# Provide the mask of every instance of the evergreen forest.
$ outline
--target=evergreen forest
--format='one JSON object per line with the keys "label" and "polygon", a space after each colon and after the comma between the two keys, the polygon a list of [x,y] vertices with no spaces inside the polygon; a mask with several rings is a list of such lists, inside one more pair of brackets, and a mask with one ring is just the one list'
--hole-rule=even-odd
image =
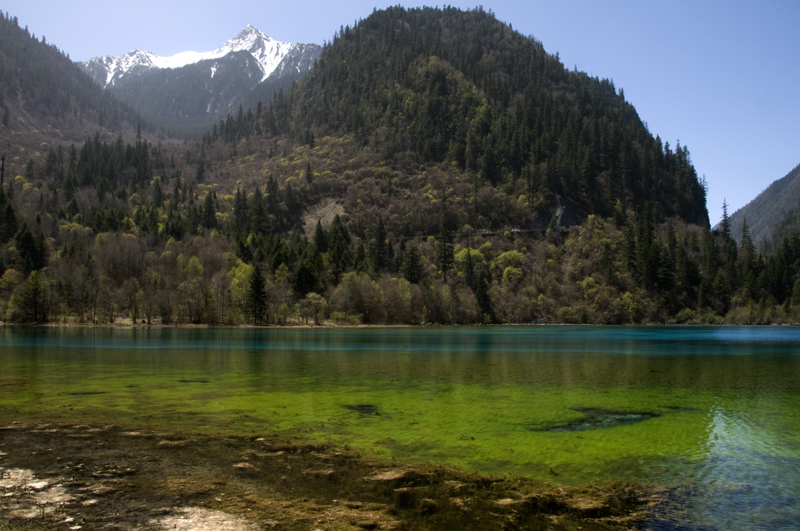
{"label": "evergreen forest", "polygon": [[[796,323],[800,317],[800,209],[788,213],[767,251],[757,252],[744,219],[738,244],[724,204],[719,230],[711,230],[704,181],[695,171],[688,148],[653,135],[614,82],[568,69],[535,38],[522,35],[483,10],[393,8],[374,12],[351,27],[341,27],[309,76],[266,103],[240,109],[205,132],[200,142],[157,137],[133,112],[103,94],[62,83],[69,60],[6,14],[0,16],[0,104],[5,114],[0,131],[6,161],[0,200],[0,320],[13,323],[184,325],[596,323]],[[35,142],[29,120],[47,121],[50,115],[67,123],[91,122],[94,132],[76,126],[60,141]],[[7,74],[27,62],[34,74]]]}

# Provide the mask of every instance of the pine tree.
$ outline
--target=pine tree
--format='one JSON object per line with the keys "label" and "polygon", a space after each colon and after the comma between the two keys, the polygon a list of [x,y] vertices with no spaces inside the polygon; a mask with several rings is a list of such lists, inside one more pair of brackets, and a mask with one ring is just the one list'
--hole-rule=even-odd
{"label": "pine tree", "polygon": [[0,188],[0,244],[3,244],[9,241],[16,233],[18,229],[16,214],[12,202],[7,197],[4,191],[4,189]]}
{"label": "pine tree", "polygon": [[400,267],[400,271],[404,278],[413,284],[418,284],[422,279],[422,271],[421,256],[418,248],[414,243],[406,247]]}
{"label": "pine tree", "polygon": [[244,235],[247,233],[248,225],[248,210],[246,197],[242,193],[239,187],[237,187],[234,196],[233,212],[234,220],[233,226],[235,234]]}
{"label": "pine tree", "polygon": [[334,272],[338,274],[345,270],[350,265],[352,260],[350,250],[351,239],[347,230],[342,222],[340,216],[336,215],[332,222],[328,232],[328,250],[329,248],[328,258],[330,262],[334,267]]}
{"label": "pine tree", "polygon": [[484,321],[493,322],[495,321],[495,317],[488,291],[488,279],[484,271],[482,269],[477,279],[475,295],[478,306]]}
{"label": "pine tree", "polygon": [[292,274],[291,282],[293,290],[302,296],[314,291],[318,291],[319,287],[319,280],[313,257],[306,255],[301,260],[299,264]]}
{"label": "pine tree", "polygon": [[216,212],[212,195],[209,191],[206,195],[203,206],[202,215],[202,224],[205,229],[213,229],[217,227]]}
{"label": "pine tree", "polygon": [[378,226],[375,235],[374,239],[371,243],[371,254],[373,269],[377,274],[388,266],[388,261],[387,236],[382,216],[379,216]]}
{"label": "pine tree", "polygon": [[315,230],[313,238],[313,242],[316,252],[321,254],[327,252],[328,248],[328,240],[326,232],[323,229],[321,225],[321,220],[318,219]]}
{"label": "pine tree", "polygon": [[729,241],[732,237],[731,232],[730,219],[728,215],[728,208],[726,199],[724,199],[722,209],[723,213],[723,217],[720,223],[720,230],[723,236]]}
{"label": "pine tree", "polygon": [[266,281],[258,264],[254,265],[248,281],[248,286],[246,294],[246,316],[250,319],[252,324],[256,325],[264,323],[267,305],[266,304]]}
{"label": "pine tree", "polygon": [[738,259],[740,266],[739,276],[742,288],[742,294],[746,300],[753,300],[756,296],[756,273],[755,269],[756,261],[756,251],[750,235],[746,217],[743,217],[741,232],[742,232],[738,255]]}
{"label": "pine tree", "polygon": [[476,278],[474,272],[474,261],[472,257],[472,249],[467,248],[463,268],[464,277],[466,285],[475,291],[477,290]]}
{"label": "pine tree", "polygon": [[443,199],[441,204],[439,226],[439,234],[437,242],[436,251],[437,264],[446,282],[447,272],[451,267],[454,261],[454,253],[452,239],[452,233],[450,229],[445,200],[444,199],[444,194],[442,194]]}
{"label": "pine tree", "polygon": [[13,321],[21,323],[43,323],[47,321],[46,295],[46,291],[43,279],[38,271],[31,271],[30,274],[18,291],[11,299],[11,317]]}
{"label": "pine tree", "polygon": [[249,224],[249,229],[251,233],[258,234],[263,234],[267,232],[267,214],[264,207],[264,203],[262,195],[259,189],[257,187],[252,196],[252,199],[247,209],[250,217]]}
{"label": "pine tree", "polygon": [[20,256],[22,272],[27,275],[34,271],[38,270],[46,265],[46,253],[44,240],[42,232],[38,238],[33,235],[24,221],[22,225],[15,235],[15,242],[17,250]]}
{"label": "pine tree", "polygon": [[307,166],[305,172],[305,179],[308,184],[311,184],[313,181],[313,177],[314,177],[311,165],[310,161],[309,163],[308,161]]}

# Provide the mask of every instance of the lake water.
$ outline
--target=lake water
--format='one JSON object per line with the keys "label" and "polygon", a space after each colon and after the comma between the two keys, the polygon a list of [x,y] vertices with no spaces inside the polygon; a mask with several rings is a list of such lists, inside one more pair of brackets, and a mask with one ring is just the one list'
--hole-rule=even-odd
{"label": "lake water", "polygon": [[108,422],[201,432],[248,434],[277,433],[310,441],[328,441],[388,460],[440,462],[488,474],[518,474],[569,485],[622,480],[666,486],[673,502],[647,527],[657,529],[800,529],[800,329],[744,327],[501,327],[493,328],[278,329],[124,329],[0,328],[0,421]]}

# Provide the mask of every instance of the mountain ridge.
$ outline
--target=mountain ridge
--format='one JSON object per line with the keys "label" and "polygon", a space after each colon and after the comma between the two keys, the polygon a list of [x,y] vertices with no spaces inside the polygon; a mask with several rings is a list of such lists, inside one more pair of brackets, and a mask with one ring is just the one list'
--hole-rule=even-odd
{"label": "mountain ridge", "polygon": [[[236,35],[211,52],[186,51],[170,56],[159,56],[151,52],[135,49],[122,56],[99,56],[79,64],[96,83],[136,109],[151,122],[174,134],[197,134],[210,127],[213,121],[232,112],[241,104],[251,108],[260,102],[265,103],[271,100],[273,95],[308,73],[321,53],[321,47],[315,44],[281,42],[273,39],[249,23]],[[216,77],[220,71],[226,71],[226,77]],[[250,94],[257,86],[256,95]]]}
{"label": "mountain ridge", "polygon": [[[205,52],[184,51],[170,56],[159,56],[152,52],[135,49],[121,56],[106,55],[92,58],[80,64],[93,78],[96,82],[105,88],[114,85],[128,74],[143,69],[172,69],[179,68],[211,59],[220,59],[232,52],[247,51],[256,59],[262,70],[262,81],[269,77],[287,54],[297,47],[307,47],[303,42],[295,44],[275,40],[248,23],[234,38],[227,41],[213,51]],[[105,72],[105,81],[102,80]]]}

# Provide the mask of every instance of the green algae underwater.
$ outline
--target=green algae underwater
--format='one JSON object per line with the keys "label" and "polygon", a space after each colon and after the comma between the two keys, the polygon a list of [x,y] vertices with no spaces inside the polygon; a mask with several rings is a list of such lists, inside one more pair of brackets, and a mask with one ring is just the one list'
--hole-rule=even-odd
{"label": "green algae underwater", "polygon": [[435,462],[486,474],[519,475],[571,486],[622,481],[662,485],[680,493],[681,529],[729,528],[733,514],[743,529],[800,527],[800,330],[793,328],[716,327],[545,327],[333,329],[220,329],[0,328],[0,421],[112,423],[185,432],[242,435],[266,433],[348,447],[389,463]]}

